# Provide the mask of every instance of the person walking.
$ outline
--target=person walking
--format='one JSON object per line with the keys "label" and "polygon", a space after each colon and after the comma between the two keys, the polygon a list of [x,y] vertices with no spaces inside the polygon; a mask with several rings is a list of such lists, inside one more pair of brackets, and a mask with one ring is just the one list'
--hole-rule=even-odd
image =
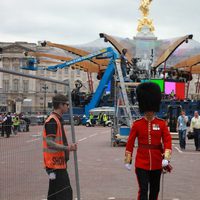
{"label": "person walking", "polygon": [[125,156],[125,166],[127,170],[131,170],[132,156],[136,138],[138,139],[138,146],[135,163],[135,170],[139,186],[138,200],[157,200],[158,198],[160,187],[160,181],[162,169],[169,168],[170,164],[169,163],[171,158],[172,146],[172,141],[170,133],[166,125],[165,121],[156,117],[155,113],[159,112],[161,100],[161,92],[159,86],[154,83],[142,83],[137,87],[136,92],[139,105],[140,112],[144,113],[144,117],[135,121],[132,126],[131,130],[126,147]]}
{"label": "person walking", "polygon": [[103,113],[99,113],[97,120],[98,120],[98,124],[101,125],[103,122],[103,118],[102,120],[103,116]]}
{"label": "person walking", "polygon": [[44,166],[49,177],[49,184],[48,195],[47,200],[73,200],[73,193],[69,177],[67,170],[67,163],[69,159],[69,155],[70,151],[77,151],[77,144],[73,144],[69,145],[67,139],[64,128],[64,122],[62,116],[68,109],[69,104],[68,103],[68,99],[65,95],[58,94],[52,98],[52,102],[54,110],[50,115],[45,122],[43,133],[43,148]]}
{"label": "person walking", "polygon": [[18,131],[19,131],[20,121],[19,117],[16,113],[13,119],[13,131],[16,136]]}
{"label": "person walking", "polygon": [[3,117],[4,119],[3,114],[0,114],[0,123],[1,129],[0,127],[1,131],[1,136],[4,137],[3,126]]}
{"label": "person walking", "polygon": [[9,138],[11,134],[12,130],[12,117],[10,112],[8,112],[8,114],[4,117],[3,122],[4,129],[6,134],[6,137]]}
{"label": "person walking", "polygon": [[175,93],[173,89],[170,94],[171,99],[173,100],[175,97]]}
{"label": "person walking", "polygon": [[188,117],[186,115],[185,111],[183,110],[182,109],[181,114],[178,118],[177,123],[177,130],[179,134],[179,143],[181,150],[185,150],[186,146],[186,135],[187,127]]}
{"label": "person walking", "polygon": [[20,118],[20,119],[25,121],[26,123],[26,132],[29,132],[29,127],[31,123],[30,119],[29,118],[22,115]]}
{"label": "person walking", "polygon": [[2,120],[1,125],[2,123],[2,129],[1,136],[4,137],[5,133],[5,122],[4,118],[6,117],[6,113],[5,113],[3,114],[2,115]]}
{"label": "person walking", "polygon": [[191,121],[190,130],[192,132],[194,132],[194,140],[196,151],[200,151],[200,119],[198,111],[195,111],[194,114],[194,116]]}
{"label": "person walking", "polygon": [[89,115],[89,119],[92,127],[93,125],[94,127],[95,122],[93,113],[91,113]]}
{"label": "person walking", "polygon": [[106,113],[104,113],[103,116],[103,125],[105,128],[108,120],[108,117]]}
{"label": "person walking", "polygon": [[122,74],[124,78],[124,80],[127,76],[127,67],[128,61],[126,56],[127,50],[128,49],[123,49],[120,57],[121,63]]}

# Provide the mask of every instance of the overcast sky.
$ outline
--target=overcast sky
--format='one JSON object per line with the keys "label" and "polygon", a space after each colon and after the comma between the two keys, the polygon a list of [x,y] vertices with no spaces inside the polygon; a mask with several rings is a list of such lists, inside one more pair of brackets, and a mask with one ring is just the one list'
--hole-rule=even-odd
{"label": "overcast sky", "polygon": [[[136,35],[137,22],[141,15],[138,9],[141,0],[0,0],[0,17],[1,21],[0,26],[0,42],[17,41],[21,41],[36,42],[40,40],[46,40],[59,43],[72,44],[80,44],[89,42],[99,38],[99,33],[102,32],[117,36],[133,38],[132,37]],[[155,29],[156,27],[155,35],[160,39],[170,38],[193,33],[196,40],[200,41],[200,0],[153,0],[151,7],[150,16],[154,21]]]}

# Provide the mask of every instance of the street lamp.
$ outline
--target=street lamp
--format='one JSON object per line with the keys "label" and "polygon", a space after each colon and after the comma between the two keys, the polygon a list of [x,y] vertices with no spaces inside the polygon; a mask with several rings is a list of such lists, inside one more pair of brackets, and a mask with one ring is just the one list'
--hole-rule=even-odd
{"label": "street lamp", "polygon": [[48,88],[48,86],[46,84],[41,88],[44,89],[44,114],[46,114],[46,95]]}

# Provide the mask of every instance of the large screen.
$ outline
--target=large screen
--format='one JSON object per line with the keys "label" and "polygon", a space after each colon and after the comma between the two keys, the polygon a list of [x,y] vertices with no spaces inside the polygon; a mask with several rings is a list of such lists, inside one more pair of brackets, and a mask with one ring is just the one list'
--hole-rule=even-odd
{"label": "large screen", "polygon": [[173,92],[175,95],[176,93],[176,83],[174,82],[165,82],[165,94],[171,94]]}
{"label": "large screen", "polygon": [[176,83],[176,98],[182,100],[186,99],[185,98],[185,83]]}
{"label": "large screen", "polygon": [[166,94],[169,95],[173,93],[175,94],[175,98],[179,100],[184,100],[185,98],[185,83],[181,82],[168,82],[166,81],[165,83],[163,79],[154,79],[148,80],[144,79],[146,80],[141,80],[142,83],[147,82],[152,82],[158,84],[161,90],[161,92]]}
{"label": "large screen", "polygon": [[149,81],[157,84],[158,84],[161,90],[161,92],[164,92],[164,80],[162,79],[152,79]]}
{"label": "large screen", "polygon": [[162,79],[152,79],[150,80],[141,80],[142,83],[147,82],[152,82],[158,84],[160,88],[162,93],[164,92],[164,80]]}
{"label": "large screen", "polygon": [[183,100],[185,99],[185,83],[179,82],[165,82],[165,94],[169,95],[170,94],[173,92],[175,95],[176,99]]}

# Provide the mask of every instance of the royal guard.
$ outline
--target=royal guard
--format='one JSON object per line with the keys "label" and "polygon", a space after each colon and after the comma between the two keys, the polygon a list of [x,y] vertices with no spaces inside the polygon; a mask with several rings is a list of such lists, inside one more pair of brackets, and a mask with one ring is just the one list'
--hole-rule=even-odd
{"label": "royal guard", "polygon": [[161,174],[164,168],[166,171],[171,169],[169,164],[171,157],[172,147],[172,143],[171,136],[165,121],[156,117],[156,112],[158,112],[160,107],[161,99],[161,93],[160,88],[157,84],[148,82],[150,83],[143,83],[138,86],[136,90],[136,93],[139,105],[139,110],[144,116],[133,123],[129,138],[127,143],[125,155],[125,167],[129,170],[131,170],[132,158],[133,150],[136,138],[138,139],[138,145],[136,157],[135,162],[135,171],[139,185],[138,200],[157,200],[159,195]]}

